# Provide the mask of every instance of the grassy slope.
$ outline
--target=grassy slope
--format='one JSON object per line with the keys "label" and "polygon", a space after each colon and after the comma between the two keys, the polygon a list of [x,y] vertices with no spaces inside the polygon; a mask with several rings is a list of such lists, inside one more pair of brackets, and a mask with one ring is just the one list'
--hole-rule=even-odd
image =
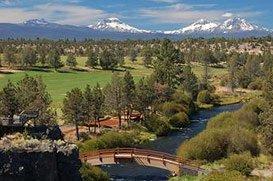
{"label": "grassy slope", "polygon": [[[113,72],[111,71],[97,70],[93,70],[89,72],[83,71],[70,71],[66,73],[61,73],[57,72],[53,71],[48,72],[38,71],[33,71],[17,72],[13,74],[0,74],[0,88],[4,86],[9,80],[16,82],[20,80],[26,73],[29,75],[33,76],[37,75],[42,76],[43,80],[47,84],[47,89],[51,95],[54,103],[54,107],[60,104],[64,97],[66,92],[71,90],[71,89],[76,87],[80,88],[84,88],[88,84],[93,86],[97,83],[99,83],[103,86],[109,82],[111,78]],[[151,69],[148,69],[141,65],[140,61],[136,62],[133,64],[127,60],[125,65],[132,73],[136,80],[139,80],[141,77],[149,75],[151,73]],[[78,67],[83,67],[85,63],[86,59],[85,57],[77,58]],[[121,75],[125,71],[120,71]],[[119,70],[126,70],[123,68]]]}
{"label": "grassy slope", "polygon": [[[38,75],[42,77],[47,86],[47,88],[52,97],[53,101],[53,107],[59,107],[64,97],[66,92],[71,90],[71,89],[76,87],[83,88],[88,84],[93,86],[97,83],[99,83],[103,86],[109,82],[111,78],[112,71],[97,70],[93,70],[89,72],[79,71],[70,71],[67,73],[60,73],[52,71],[48,72],[36,71],[31,71],[19,72],[12,74],[0,74],[0,88],[6,84],[8,80],[15,82],[19,81],[26,73],[31,76]],[[152,70],[145,68],[142,64],[141,60],[136,61],[138,62],[133,63],[127,60],[126,59],[125,67],[129,69],[135,78],[135,80],[139,80],[141,77],[146,76],[151,74]],[[210,68],[210,72],[212,76],[218,76],[222,75],[226,73],[226,69]],[[193,70],[195,74],[200,78],[203,72],[202,66],[193,65]],[[85,66],[86,57],[78,57],[77,60],[79,69]],[[62,57],[63,62],[66,58]],[[120,71],[122,74],[124,71]],[[125,70],[125,68],[120,69]]]}

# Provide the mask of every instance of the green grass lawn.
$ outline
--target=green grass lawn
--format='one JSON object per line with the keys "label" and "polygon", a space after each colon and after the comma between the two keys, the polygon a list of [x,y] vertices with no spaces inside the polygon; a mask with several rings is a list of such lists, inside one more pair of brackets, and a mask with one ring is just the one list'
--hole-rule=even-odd
{"label": "green grass lawn", "polygon": [[[53,70],[49,72],[39,71],[30,71],[18,72],[11,74],[0,74],[0,88],[2,87],[10,80],[13,82],[17,82],[26,74],[33,76],[37,75],[42,77],[44,81],[47,86],[47,89],[51,95],[53,100],[53,107],[59,107],[67,91],[77,87],[83,89],[88,83],[91,87],[99,83],[103,86],[107,84],[111,79],[113,72],[111,71],[100,70],[82,71],[71,71],[64,73],[55,72]],[[152,70],[148,69],[141,65],[140,61],[133,63],[126,61],[125,66],[130,70],[136,81],[145,76],[150,75]],[[82,58],[77,58],[78,63],[78,67],[83,67],[85,63],[86,58],[84,57]],[[115,71],[121,74],[125,71]],[[125,70],[125,68],[121,68],[118,70]]]}
{"label": "green grass lawn", "polygon": [[[69,91],[73,88],[77,87],[82,89],[88,84],[93,87],[96,83],[100,83],[102,87],[107,84],[110,80],[113,73],[112,71],[99,70],[83,71],[71,71],[64,73],[55,72],[53,70],[49,72],[41,71],[30,71],[18,72],[11,74],[0,74],[0,88],[4,86],[9,79],[13,82],[17,82],[26,74],[33,76],[37,75],[42,77],[46,85],[47,85],[47,89],[51,95],[53,100],[53,107],[59,107],[67,91]],[[147,68],[142,65],[142,60],[138,59],[139,60],[133,63],[127,60],[125,62],[125,67],[130,70],[136,81],[142,77],[147,76],[151,74],[152,70]],[[226,73],[226,69],[210,68],[211,75],[222,75]],[[193,65],[193,72],[200,78],[203,72],[202,66]],[[87,59],[86,57],[77,57],[78,68],[83,68]],[[62,61],[65,61],[66,57],[62,56]],[[118,71],[122,74],[125,71]],[[125,70],[125,68],[120,68],[120,70]]]}

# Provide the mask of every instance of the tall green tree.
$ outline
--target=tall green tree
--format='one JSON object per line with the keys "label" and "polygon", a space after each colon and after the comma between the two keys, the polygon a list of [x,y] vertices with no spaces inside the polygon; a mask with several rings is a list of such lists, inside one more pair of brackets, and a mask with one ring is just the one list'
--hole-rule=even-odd
{"label": "tall green tree", "polygon": [[134,62],[137,61],[137,50],[133,47],[132,47],[129,52],[129,57],[130,61]]}
{"label": "tall green tree", "polygon": [[110,50],[106,49],[105,49],[100,53],[99,57],[99,61],[100,65],[102,68],[103,69],[107,70],[111,70],[117,67],[118,63],[118,62],[114,53],[113,54]]}
{"label": "tall green tree", "polygon": [[21,61],[19,62],[21,62],[21,66],[24,67],[30,67],[34,66],[37,62],[38,58],[36,53],[35,50],[31,49],[33,48],[27,47],[25,48],[21,51],[21,55],[20,57]]}
{"label": "tall green tree", "polygon": [[63,106],[62,110],[63,114],[66,119],[68,123],[72,123],[75,125],[76,129],[76,136],[78,140],[80,139],[79,134],[79,125],[83,119],[84,117],[84,98],[83,94],[81,90],[77,88],[76,88],[74,89],[73,89],[69,92],[66,95],[66,96],[63,101]]}
{"label": "tall green tree", "polygon": [[66,65],[70,67],[71,68],[75,68],[77,66],[77,62],[75,56],[71,54],[70,53],[67,57],[66,61]]}
{"label": "tall green tree", "polygon": [[116,59],[119,65],[120,66],[122,66],[120,67],[124,66],[125,60],[124,50],[120,47],[119,47],[115,49],[115,53]]}
{"label": "tall green tree", "polygon": [[96,68],[94,67],[98,66],[98,56],[95,52],[91,51],[90,53],[89,51],[87,62],[86,60],[86,65],[87,67]]}
{"label": "tall green tree", "polygon": [[152,64],[153,51],[151,47],[151,46],[148,45],[144,47],[143,48],[141,51],[141,55],[143,59],[144,66],[146,67],[150,67]]}
{"label": "tall green tree", "polygon": [[196,98],[196,97],[198,93],[198,79],[194,73],[193,74],[192,70],[190,66],[181,66],[183,67],[178,67],[177,74],[178,85],[192,97],[190,98]]}
{"label": "tall green tree", "polygon": [[122,120],[121,121],[122,113],[123,109],[124,111],[124,106],[123,87],[123,80],[117,74],[113,74],[111,82],[105,87],[105,103],[107,107],[109,112],[118,117],[119,123],[119,128],[121,128]]}
{"label": "tall green tree", "polygon": [[97,84],[93,89],[93,95],[94,97],[93,102],[94,106],[93,113],[96,123],[94,124],[99,123],[99,118],[103,115],[104,107],[105,95],[103,93],[101,88],[99,84]]}
{"label": "tall green tree", "polygon": [[143,78],[137,83],[136,87],[136,91],[135,92],[136,96],[134,103],[134,108],[141,113],[142,116],[146,116],[144,115],[148,113],[146,112],[149,112],[149,108],[152,106],[154,101],[156,97],[154,89],[152,85],[148,83],[148,81]]}
{"label": "tall green tree", "polygon": [[61,63],[61,59],[60,55],[57,50],[53,50],[49,52],[49,54],[47,58],[48,62],[50,65],[52,67],[56,70],[64,66],[62,62]]}
{"label": "tall green tree", "polygon": [[8,47],[9,48],[4,49],[3,56],[3,61],[7,64],[8,64],[9,67],[11,67],[11,66],[16,64],[15,51],[14,53],[13,49]]}
{"label": "tall green tree", "polygon": [[161,45],[157,53],[156,54],[156,60],[154,64],[154,72],[153,74],[157,82],[163,85],[166,84],[171,87],[174,87],[176,83],[176,63],[180,63],[182,62],[181,58],[181,54],[179,50],[174,47],[173,43],[169,40],[164,40]]}
{"label": "tall green tree", "polygon": [[51,95],[47,92],[46,87],[41,77],[33,77],[26,75],[23,79],[18,82],[17,91],[18,103],[20,107],[19,106],[19,111],[21,112],[25,111],[30,112],[34,112],[39,115],[38,116],[37,120],[35,120],[35,125],[36,123],[41,124],[52,124],[55,122],[54,117],[54,113],[51,109],[50,106],[52,102]]}
{"label": "tall green tree", "polygon": [[0,91],[0,115],[1,115],[12,118],[17,112],[18,114],[19,103],[17,95],[17,89],[15,85],[9,81],[5,87]]}
{"label": "tall green tree", "polygon": [[123,79],[123,90],[124,106],[125,106],[127,119],[129,118],[131,113],[132,113],[134,100],[135,100],[135,83],[133,77],[129,71],[126,71],[126,72]]}

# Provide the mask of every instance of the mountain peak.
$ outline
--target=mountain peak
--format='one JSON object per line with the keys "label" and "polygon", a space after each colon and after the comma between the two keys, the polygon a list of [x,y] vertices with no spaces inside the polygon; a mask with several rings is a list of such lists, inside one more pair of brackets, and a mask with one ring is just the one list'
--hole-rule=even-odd
{"label": "mountain peak", "polygon": [[31,19],[23,22],[24,25],[45,25],[49,24],[49,22],[42,18],[40,19]]}
{"label": "mountain peak", "polygon": [[259,28],[258,27],[258,26],[252,24],[248,22],[244,19],[239,17],[236,17],[228,19],[221,25],[220,29],[224,29],[223,30],[236,32],[241,31],[251,31]]}
{"label": "mountain peak", "polygon": [[204,32],[211,32],[215,30],[219,25],[219,23],[209,21],[209,20],[204,19],[200,19],[186,27],[177,30],[171,31],[167,31],[164,33],[169,34],[176,34],[187,33]]}
{"label": "mountain peak", "polygon": [[134,33],[150,33],[151,31],[146,30],[142,30],[134,27],[127,24],[126,24],[119,19],[115,17],[110,17],[112,18],[103,19],[105,20],[98,21],[96,25],[90,25],[87,27],[94,29],[104,31],[113,31],[117,32]]}

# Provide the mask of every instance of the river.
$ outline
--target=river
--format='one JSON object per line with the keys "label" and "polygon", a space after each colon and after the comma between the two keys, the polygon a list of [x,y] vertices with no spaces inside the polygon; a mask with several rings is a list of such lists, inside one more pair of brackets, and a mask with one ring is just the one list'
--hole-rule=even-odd
{"label": "river", "polygon": [[[142,146],[149,149],[156,150],[168,153],[175,154],[177,149],[184,141],[193,137],[205,129],[207,121],[218,114],[224,112],[229,112],[237,110],[241,108],[243,104],[233,104],[229,105],[217,107],[207,110],[203,110],[191,116],[192,124],[186,128],[170,133],[168,136],[159,138],[151,142],[147,145]],[[124,165],[110,165],[102,166],[102,169],[107,172],[108,172],[112,180],[119,181],[164,181],[168,180],[170,173],[167,171],[160,169],[148,167],[145,167],[133,164],[128,164]]]}

